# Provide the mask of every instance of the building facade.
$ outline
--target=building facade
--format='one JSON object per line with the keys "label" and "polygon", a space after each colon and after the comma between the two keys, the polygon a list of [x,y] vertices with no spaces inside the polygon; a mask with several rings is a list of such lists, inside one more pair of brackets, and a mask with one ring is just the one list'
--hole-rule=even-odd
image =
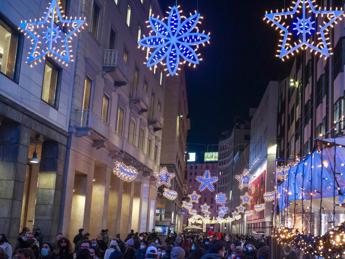
{"label": "building facade", "polygon": [[[157,188],[154,183],[153,172],[160,170],[160,159],[162,136],[165,82],[162,70],[155,69],[151,71],[144,64],[146,53],[137,48],[137,41],[146,31],[145,22],[152,13],[160,14],[160,8],[157,1],[140,1],[86,0],[81,2],[80,11],[82,15],[87,17],[89,22],[89,30],[81,34],[77,47],[71,117],[70,124],[71,144],[64,202],[63,232],[71,237],[82,227],[95,237],[101,229],[109,229],[111,237],[119,232],[123,238],[132,229],[137,232],[151,231],[154,227]],[[112,173],[115,161],[119,161],[135,168],[139,173],[139,177],[132,182],[122,181]]]}

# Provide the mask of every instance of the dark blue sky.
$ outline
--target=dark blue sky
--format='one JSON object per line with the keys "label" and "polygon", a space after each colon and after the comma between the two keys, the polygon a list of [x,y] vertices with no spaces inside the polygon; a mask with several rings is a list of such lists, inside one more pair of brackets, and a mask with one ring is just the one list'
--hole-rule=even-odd
{"label": "dark blue sky", "polygon": [[[287,73],[289,64],[283,63],[275,57],[276,46],[278,39],[278,33],[261,20],[267,10],[284,7],[284,2],[271,0],[260,1],[248,0],[235,1],[227,0],[199,0],[199,11],[205,17],[201,28],[211,32],[211,45],[201,48],[200,52],[205,60],[195,69],[187,69],[187,76],[191,129],[189,136],[189,143],[202,143],[206,144],[217,143],[221,132],[231,129],[236,118],[246,116],[250,107],[256,107],[268,82],[283,78]],[[195,9],[197,5],[197,0],[179,0],[178,2],[187,14]],[[159,0],[163,8],[174,4],[175,0]]]}

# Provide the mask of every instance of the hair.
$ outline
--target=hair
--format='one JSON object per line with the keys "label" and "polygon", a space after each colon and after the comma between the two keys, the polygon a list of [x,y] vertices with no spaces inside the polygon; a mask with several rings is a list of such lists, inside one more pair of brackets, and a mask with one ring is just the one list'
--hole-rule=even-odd
{"label": "hair", "polygon": [[0,234],[1,237],[2,235],[2,239],[4,242],[8,242],[8,240],[5,234],[1,233],[3,234]]}
{"label": "hair", "polygon": [[36,258],[32,250],[33,249],[27,248],[23,248],[25,249],[18,249],[15,254],[21,254],[25,256],[26,258],[35,259],[36,259]]}
{"label": "hair", "polygon": [[88,249],[82,249],[78,251],[76,257],[76,259],[90,259],[91,257]]}
{"label": "hair", "polygon": [[61,245],[62,241],[65,241],[67,245],[66,244],[66,249],[67,253],[70,253],[68,254],[72,253],[72,249],[71,242],[66,237],[62,237],[57,243],[57,251],[55,252],[60,253],[61,249],[62,249]]}
{"label": "hair", "polygon": [[221,241],[215,241],[211,247],[210,250],[211,253],[218,253],[220,251],[225,248],[225,246],[223,242]]}

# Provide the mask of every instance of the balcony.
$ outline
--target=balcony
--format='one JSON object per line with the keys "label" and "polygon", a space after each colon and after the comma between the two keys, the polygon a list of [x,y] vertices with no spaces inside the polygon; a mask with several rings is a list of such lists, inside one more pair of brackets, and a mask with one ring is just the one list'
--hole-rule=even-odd
{"label": "balcony", "polygon": [[114,80],[114,85],[116,88],[121,87],[127,85],[128,80],[119,68],[120,67],[119,60],[119,54],[118,50],[114,49],[105,49],[104,52],[103,67],[103,71],[105,74],[109,74]]}
{"label": "balcony", "polygon": [[156,132],[162,130],[163,124],[163,119],[162,117],[157,115],[152,115],[154,116],[150,116],[148,120],[148,125]]}
{"label": "balcony", "polygon": [[146,94],[135,94],[134,96],[130,96],[130,105],[131,109],[138,113],[140,115],[144,113],[148,112],[149,104],[149,100]]}
{"label": "balcony", "polygon": [[108,135],[109,128],[105,121],[99,116],[95,114],[88,110],[79,111],[81,110],[75,110],[73,114],[73,125],[75,129],[75,133],[77,137],[81,137],[88,136],[93,140],[93,146],[97,148],[101,148],[105,146],[105,141]]}

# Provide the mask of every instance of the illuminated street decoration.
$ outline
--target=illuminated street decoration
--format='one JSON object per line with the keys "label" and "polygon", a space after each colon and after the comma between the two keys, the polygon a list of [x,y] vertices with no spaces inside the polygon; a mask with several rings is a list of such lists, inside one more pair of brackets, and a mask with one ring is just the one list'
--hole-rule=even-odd
{"label": "illuminated street decoration", "polygon": [[246,171],[245,169],[241,175],[236,175],[235,178],[239,183],[239,189],[242,190],[245,188],[247,188],[249,185],[250,179],[249,172],[246,168]]}
{"label": "illuminated street decoration", "polygon": [[179,9],[179,6],[173,6],[170,9],[169,16],[162,19],[151,16],[148,23],[151,30],[149,36],[139,40],[138,44],[143,48],[153,49],[147,60],[147,66],[150,68],[154,67],[160,63],[165,66],[169,75],[176,76],[180,65],[185,63],[196,66],[202,60],[200,56],[197,52],[199,45],[204,45],[210,41],[210,35],[204,32],[200,32],[198,26],[201,23],[202,17],[197,11],[188,18],[184,17]]}
{"label": "illuminated street decoration", "polygon": [[154,176],[156,179],[156,185],[157,187],[164,186],[168,188],[172,187],[171,186],[171,180],[176,176],[174,173],[170,173],[167,169],[166,167],[163,167],[160,172],[156,172],[155,171]]}
{"label": "illuminated street decoration", "polygon": [[219,193],[215,195],[215,200],[216,204],[221,205],[225,204],[227,201],[227,199],[226,194],[222,193]]}
{"label": "illuminated street decoration", "polygon": [[205,191],[207,188],[210,192],[214,192],[215,190],[214,184],[218,181],[218,177],[213,177],[211,176],[211,172],[208,170],[206,170],[203,176],[198,176],[196,177],[196,181],[198,181],[200,183],[199,190],[201,192]]}
{"label": "illuminated street decoration", "polygon": [[122,180],[128,182],[132,182],[137,178],[138,174],[138,172],[134,167],[128,166],[123,163],[119,161],[115,161],[115,166],[113,170],[113,173]]}
{"label": "illuminated street decoration", "polygon": [[163,196],[167,199],[173,201],[177,199],[178,195],[178,193],[176,191],[168,189],[169,188],[164,188]]}
{"label": "illuminated street decoration", "polygon": [[188,210],[188,211],[193,209],[193,204],[189,202],[183,201],[182,202],[182,208],[184,208]]}
{"label": "illuminated street decoration", "polygon": [[299,50],[305,50],[309,49],[311,53],[319,54],[322,57],[327,58],[332,54],[331,45],[328,33],[330,29],[342,19],[344,14],[343,10],[335,9],[322,9],[315,4],[315,0],[298,0],[293,1],[294,5],[287,9],[280,11],[266,13],[264,20],[276,27],[277,30],[280,31],[281,39],[277,56],[283,60],[299,52]]}
{"label": "illuminated street decoration", "polygon": [[66,66],[73,61],[72,39],[86,26],[85,18],[67,17],[65,16],[58,0],[53,0],[45,13],[44,11],[44,16],[38,19],[31,19],[28,21],[21,21],[19,28],[27,38],[31,40],[31,47],[26,62],[31,66],[36,65],[46,58],[46,56],[54,59],[61,64]]}
{"label": "illuminated street decoration", "polygon": [[229,208],[225,206],[221,206],[221,208],[220,206],[218,210],[219,214],[226,216],[224,215],[226,214],[229,212]]}
{"label": "illuminated street decoration", "polygon": [[250,199],[252,198],[250,196],[247,191],[244,195],[240,196],[241,202],[242,200],[242,205],[245,205],[250,203]]}
{"label": "illuminated street decoration", "polygon": [[204,203],[204,204],[200,206],[201,210],[203,213],[208,212],[209,212],[210,206],[206,203]]}
{"label": "illuminated street decoration", "polygon": [[196,191],[192,191],[194,192],[188,195],[188,196],[190,200],[191,203],[199,203],[199,198],[200,200],[201,195],[197,194]]}
{"label": "illuminated street decoration", "polygon": [[263,195],[265,202],[270,202],[274,201],[275,197],[275,193],[274,191],[272,192],[267,192]]}
{"label": "illuminated street decoration", "polygon": [[241,205],[237,207],[237,211],[240,213],[245,213],[246,209],[243,205]]}
{"label": "illuminated street decoration", "polygon": [[188,211],[190,215],[197,215],[198,214],[197,210],[193,209],[192,209]]}
{"label": "illuminated street decoration", "polygon": [[254,205],[254,209],[256,212],[260,212],[265,210],[265,204],[256,204],[258,205]]}

